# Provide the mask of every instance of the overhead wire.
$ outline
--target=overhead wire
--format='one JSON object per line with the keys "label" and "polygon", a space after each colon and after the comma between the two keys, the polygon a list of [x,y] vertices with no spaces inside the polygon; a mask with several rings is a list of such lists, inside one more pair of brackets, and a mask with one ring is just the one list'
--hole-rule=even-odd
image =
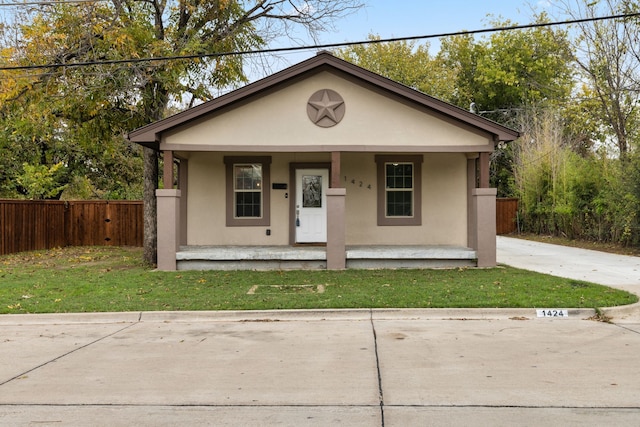
{"label": "overhead wire", "polygon": [[109,0],[54,0],[52,1],[32,1],[18,2],[0,3],[0,7],[9,7],[32,6],[53,6],[63,4],[93,3],[105,2]]}
{"label": "overhead wire", "polygon": [[0,71],[25,70],[31,70],[51,68],[66,68],[103,65],[134,64],[138,63],[211,58],[216,58],[229,56],[291,52],[307,50],[317,50],[361,45],[386,43],[458,36],[484,34],[488,33],[567,25],[606,20],[631,18],[640,16],[640,12],[576,19],[571,20],[497,27],[481,29],[439,33],[426,35],[363,40],[358,41],[297,46],[228,52],[222,52],[139,58],[132,58],[112,60],[86,61],[67,63],[39,64],[34,65],[1,66]]}

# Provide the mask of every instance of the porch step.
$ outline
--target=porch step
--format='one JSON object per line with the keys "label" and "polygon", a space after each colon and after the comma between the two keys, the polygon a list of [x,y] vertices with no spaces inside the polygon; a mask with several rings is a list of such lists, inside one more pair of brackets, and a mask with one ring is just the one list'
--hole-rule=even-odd
{"label": "porch step", "polygon": [[453,246],[351,246],[346,249],[347,268],[369,269],[374,268],[438,268],[471,267],[476,265],[477,254],[473,249]]}
{"label": "porch step", "polygon": [[253,246],[182,246],[176,256],[178,270],[261,270],[326,269],[326,247]]}
{"label": "porch step", "polygon": [[[178,270],[261,270],[326,269],[326,247],[316,246],[182,246],[176,255]],[[476,252],[470,248],[447,246],[386,246],[350,246],[346,248],[347,268],[371,269],[376,268],[445,268],[471,266],[476,266]]]}

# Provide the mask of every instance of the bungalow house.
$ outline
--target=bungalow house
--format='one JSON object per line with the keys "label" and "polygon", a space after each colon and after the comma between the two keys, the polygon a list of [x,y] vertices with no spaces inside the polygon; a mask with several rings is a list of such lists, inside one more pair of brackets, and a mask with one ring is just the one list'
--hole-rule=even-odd
{"label": "bungalow house", "polygon": [[[382,267],[495,266],[496,258],[495,189],[489,187],[489,157],[497,143],[515,140],[518,132],[354,65],[321,51],[314,57],[213,100],[131,132],[128,139],[162,152],[164,159],[164,188],[157,190],[158,214],[158,268],[162,270],[191,269],[367,268]],[[175,177],[173,164],[179,164]]]}

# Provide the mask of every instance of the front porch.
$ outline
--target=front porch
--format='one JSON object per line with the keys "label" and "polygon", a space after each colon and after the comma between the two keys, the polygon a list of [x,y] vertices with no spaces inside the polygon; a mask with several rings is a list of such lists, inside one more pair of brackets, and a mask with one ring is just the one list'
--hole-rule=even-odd
{"label": "front porch", "polygon": [[[323,246],[312,246],[300,245],[298,246],[181,246],[176,254],[177,270],[276,270],[327,269],[327,248]],[[447,268],[476,266],[477,254],[475,250],[466,247],[446,246],[346,246],[346,267],[362,269],[389,268]]]}

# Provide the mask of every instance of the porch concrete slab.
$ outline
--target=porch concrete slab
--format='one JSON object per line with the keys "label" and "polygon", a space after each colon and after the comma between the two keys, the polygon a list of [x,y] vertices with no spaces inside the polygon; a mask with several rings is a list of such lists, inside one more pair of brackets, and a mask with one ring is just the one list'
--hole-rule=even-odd
{"label": "porch concrete slab", "polygon": [[487,320],[392,320],[375,322],[384,406],[449,407],[596,408],[629,408],[637,411],[640,393],[640,372],[637,368],[637,356],[640,352],[640,336],[636,329],[575,318],[556,320],[520,317],[511,319]]}
{"label": "porch concrete slab", "polygon": [[294,247],[286,246],[189,246],[180,248],[176,255],[177,261],[190,260],[206,260],[213,261],[256,260],[260,261],[265,260],[300,261],[311,260],[322,261],[326,261],[326,248],[319,246],[298,246]]}
{"label": "porch concrete slab", "polygon": [[[124,328],[119,323],[104,331],[99,325],[85,325],[84,338],[75,333],[72,339],[64,337],[60,346],[42,334],[40,325],[23,325],[21,330],[25,337],[9,347],[3,346],[2,355],[3,367],[22,357],[27,361],[4,372],[4,378],[15,378],[0,385],[0,405],[134,405],[155,407],[170,406],[287,406],[376,407],[379,403],[375,353],[370,321],[338,320],[291,321],[271,319],[266,315],[257,320],[252,319],[212,322],[174,322],[169,319],[137,323]],[[92,344],[69,353],[76,342]],[[56,331],[67,330],[74,325],[61,325]]]}
{"label": "porch concrete slab", "polygon": [[369,259],[373,260],[386,259],[396,259],[419,260],[432,259],[436,260],[443,259],[447,260],[460,259],[473,259],[477,258],[475,251],[470,248],[451,246],[379,246],[367,245],[369,246],[348,246],[346,252],[347,259]]}
{"label": "porch concrete slab", "polygon": [[[176,255],[178,270],[276,270],[307,269],[326,269],[326,246],[316,246],[296,245],[298,246],[182,246]],[[364,269],[379,268],[431,268],[476,266],[477,252],[467,247],[449,246],[389,245],[347,246],[345,254],[347,267]]]}
{"label": "porch concrete slab", "polygon": [[177,270],[221,270],[225,271],[242,270],[303,270],[326,269],[326,248],[318,246],[302,246],[298,247],[282,246],[190,246],[182,248],[176,254]]}
{"label": "porch concrete slab", "polygon": [[475,266],[477,256],[475,251],[468,248],[448,246],[348,246],[346,252],[346,268],[365,269],[398,268],[413,268],[411,269],[470,267]]}

